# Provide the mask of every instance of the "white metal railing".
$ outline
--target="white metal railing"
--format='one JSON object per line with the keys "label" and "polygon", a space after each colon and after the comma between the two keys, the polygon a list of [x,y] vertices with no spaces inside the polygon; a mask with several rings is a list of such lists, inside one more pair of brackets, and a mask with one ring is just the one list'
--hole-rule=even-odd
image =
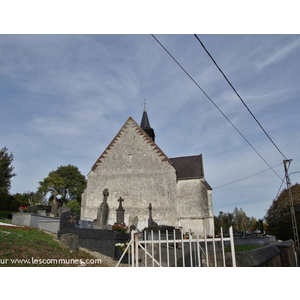
{"label": "white metal railing", "polygon": [[[131,231],[131,239],[119,260],[116,266],[118,267],[125,255],[128,254],[128,265],[134,267],[139,267],[139,263],[144,267],[149,267],[148,260],[150,258],[150,266],[154,267],[157,266],[161,267],[163,266],[170,267],[170,265],[177,267],[179,262],[183,267],[188,266],[195,267],[210,266],[210,252],[213,254],[213,258],[214,266],[217,267],[217,256],[222,257],[223,267],[226,267],[225,250],[224,242],[230,242],[232,266],[236,268],[236,262],[234,245],[233,230],[230,226],[229,233],[230,237],[224,237],[222,227],[221,230],[221,236],[217,238],[214,237],[208,238],[205,231],[204,238],[199,238],[198,232],[196,232],[196,237],[193,238],[191,232],[189,232],[188,236],[184,237],[182,231],[180,238],[176,239],[176,233],[175,229],[171,232],[166,231],[164,240],[160,231],[157,232],[154,239],[154,231],[148,232],[144,231],[144,236],[139,237],[137,231]],[[144,259],[140,263],[139,259],[142,255]],[[221,251],[217,251],[217,247],[222,249]],[[169,238],[171,234],[172,238]]]}

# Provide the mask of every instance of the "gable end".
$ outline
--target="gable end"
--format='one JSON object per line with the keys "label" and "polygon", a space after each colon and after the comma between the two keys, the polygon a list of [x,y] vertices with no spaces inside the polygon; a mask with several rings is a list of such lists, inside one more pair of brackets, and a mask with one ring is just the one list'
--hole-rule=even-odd
{"label": "gable end", "polygon": [[102,161],[108,153],[108,151],[112,149],[115,144],[119,139],[123,133],[124,129],[131,123],[135,128],[139,135],[141,135],[145,141],[147,143],[151,146],[162,159],[162,161],[166,161],[173,167],[174,167],[171,161],[170,160],[164,153],[140,126],[134,121],[132,117],[129,117],[128,119],[120,130],[111,142],[98,159],[93,166],[91,170],[94,171]]}

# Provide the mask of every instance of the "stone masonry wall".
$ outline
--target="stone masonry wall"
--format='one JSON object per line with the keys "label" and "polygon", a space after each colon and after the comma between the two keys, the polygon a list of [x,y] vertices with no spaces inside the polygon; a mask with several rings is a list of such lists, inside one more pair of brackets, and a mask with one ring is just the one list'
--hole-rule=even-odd
{"label": "stone masonry wall", "polygon": [[204,228],[206,228],[206,232],[208,236],[212,236],[214,229],[214,223],[211,196],[211,191],[208,191],[203,182],[204,179],[191,179],[187,180],[179,180],[177,184],[177,197],[178,217],[183,228],[183,231],[187,231],[192,228],[195,233],[197,229],[199,233],[202,237],[204,234]]}
{"label": "stone masonry wall", "polygon": [[100,157],[93,169],[89,174],[87,188],[84,193],[82,199],[82,203],[83,207],[81,213],[81,219],[94,220],[97,216],[97,209],[100,205],[103,199],[102,192],[106,187],[109,191],[108,204],[110,209],[109,218],[109,223],[112,224],[116,221],[116,210],[118,206],[117,198],[121,197],[124,199],[123,206],[125,210],[125,222],[129,225],[134,224],[139,229],[143,229],[147,224],[149,214],[148,205],[152,202],[152,215],[154,220],[176,226],[177,218],[176,177],[175,170],[161,150],[156,145],[140,128],[132,119],[129,119],[122,128],[116,137]]}

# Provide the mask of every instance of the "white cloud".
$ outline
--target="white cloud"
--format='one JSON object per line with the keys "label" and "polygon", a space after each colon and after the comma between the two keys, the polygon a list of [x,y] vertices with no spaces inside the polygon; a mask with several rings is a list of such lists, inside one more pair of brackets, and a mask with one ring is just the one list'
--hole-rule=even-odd
{"label": "white cloud", "polygon": [[288,40],[286,45],[279,44],[275,45],[269,45],[269,47],[262,52],[262,57],[255,63],[256,67],[260,70],[269,66],[273,64],[278,63],[282,60],[286,58],[288,56],[296,49],[300,46],[300,38],[296,38],[291,41],[290,43]]}

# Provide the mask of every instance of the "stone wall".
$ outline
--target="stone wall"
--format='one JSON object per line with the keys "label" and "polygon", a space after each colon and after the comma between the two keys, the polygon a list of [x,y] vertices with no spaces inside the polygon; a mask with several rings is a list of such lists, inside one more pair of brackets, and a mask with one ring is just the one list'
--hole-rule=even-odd
{"label": "stone wall", "polygon": [[195,233],[197,229],[202,236],[205,226],[208,237],[214,233],[214,220],[212,204],[212,193],[205,184],[204,178],[177,181],[176,171],[168,157],[162,151],[131,117],[130,117],[93,166],[88,176],[87,188],[82,195],[81,219],[92,221],[97,218],[97,211],[103,199],[102,193],[104,189],[108,189],[109,195],[107,202],[109,207],[108,223],[112,225],[116,222],[116,211],[119,197],[124,198],[123,207],[125,209],[124,220],[128,226],[134,225],[137,229],[142,230],[148,226],[149,210],[149,203],[152,203],[152,219],[160,225],[168,225],[177,227],[180,221],[184,231],[192,229]]}
{"label": "stone wall", "polygon": [[97,217],[97,210],[103,200],[102,192],[106,187],[109,191],[108,204],[110,209],[109,218],[109,223],[112,224],[116,221],[116,210],[118,206],[117,198],[121,197],[124,199],[123,206],[125,210],[125,219],[128,226],[132,225],[134,219],[138,229],[143,229],[147,224],[149,213],[148,209],[149,203],[152,203],[152,215],[154,220],[160,220],[171,225],[176,225],[177,219],[176,176],[174,167],[170,163],[167,158],[148,136],[146,136],[136,124],[129,120],[110,145],[99,158],[98,163],[88,175],[88,184],[82,198],[82,204],[81,219],[92,220]]}
{"label": "stone wall", "polygon": [[67,234],[71,234],[78,237],[78,246],[88,249],[92,251],[98,252],[116,259],[116,249],[115,245],[118,243],[127,243],[130,237],[129,234],[124,234],[116,232],[105,230],[78,229],[76,228],[62,228],[58,233],[59,240],[63,235]]}
{"label": "stone wall", "polygon": [[199,234],[202,238],[204,235],[204,229],[205,227],[207,236],[212,236],[214,231],[214,220],[211,197],[211,191],[208,190],[203,182],[203,179],[191,179],[187,180],[178,180],[177,185],[177,197],[178,217],[182,227],[183,232],[187,232],[190,228],[195,234],[197,229]]}
{"label": "stone wall", "polygon": [[36,214],[23,213],[19,213],[17,214],[13,214],[12,221],[13,224],[17,225],[34,227],[55,233],[57,233],[59,229],[60,225],[60,219],[51,217],[38,215]]}
{"label": "stone wall", "polygon": [[[289,241],[282,243],[278,243],[253,250],[244,252],[236,252],[236,263],[237,267],[296,267],[296,263],[294,251],[293,246],[293,241]],[[226,266],[232,266],[231,254],[226,252]],[[218,257],[218,264],[222,265],[222,259],[221,254]],[[209,262],[213,265],[212,257]]]}

